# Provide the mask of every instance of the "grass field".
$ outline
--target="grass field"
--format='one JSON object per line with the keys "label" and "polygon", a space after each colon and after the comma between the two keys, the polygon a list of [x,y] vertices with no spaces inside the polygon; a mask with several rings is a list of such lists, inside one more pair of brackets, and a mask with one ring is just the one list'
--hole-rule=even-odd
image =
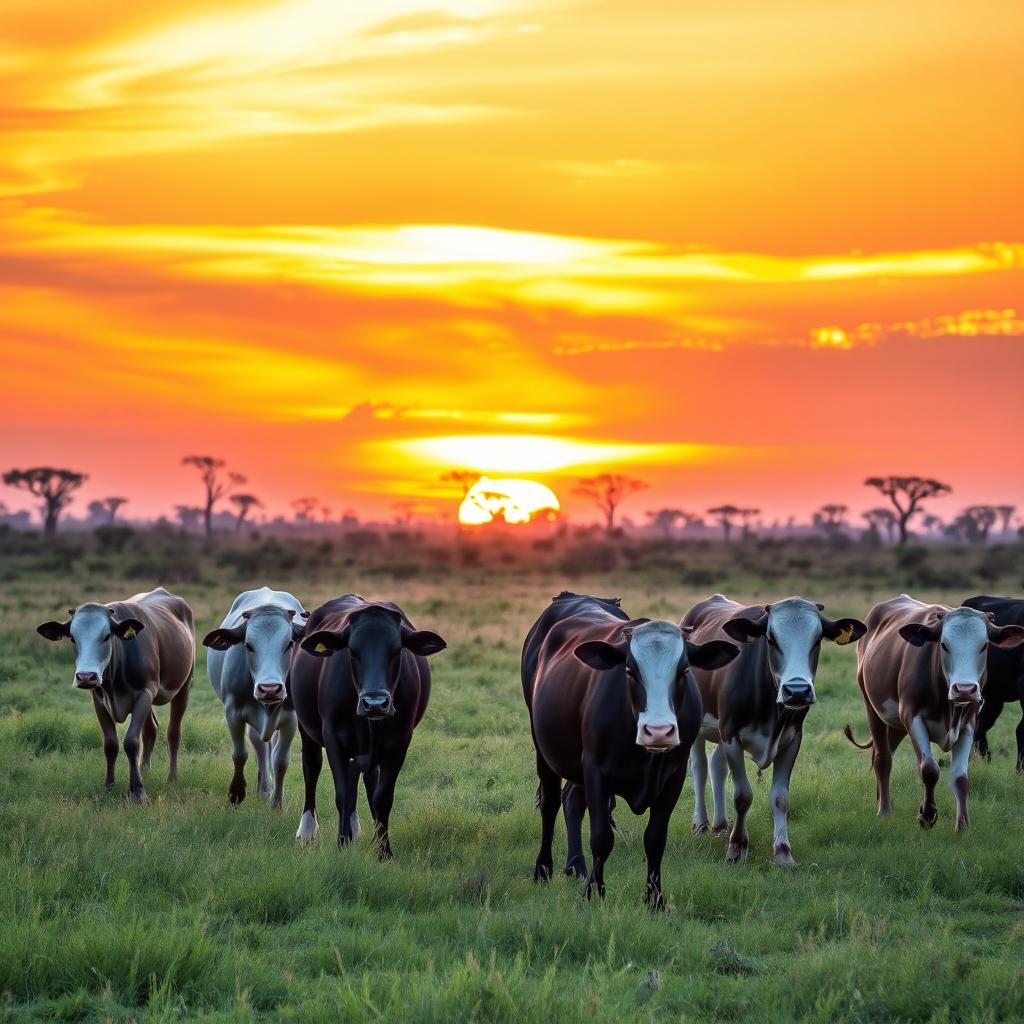
{"label": "grass field", "polygon": [[[945,767],[936,829],[925,833],[915,822],[920,793],[909,743],[895,757],[893,818],[877,821],[868,754],[853,750],[839,733],[846,720],[866,737],[853,648],[824,647],[818,688],[792,790],[791,835],[799,869],[786,872],[770,864],[769,772],[755,786],[749,864],[728,868],[720,839],[690,836],[692,793],[688,783],[674,817],[663,871],[671,912],[654,916],[643,907],[642,821],[620,806],[606,902],[585,903],[581,883],[559,876],[547,887],[531,883],[539,832],[532,747],[518,673],[520,645],[530,623],[560,588],[620,596],[630,614],[673,618],[714,589],[762,600],[801,590],[836,614],[864,615],[871,602],[894,593],[889,584],[756,583],[724,573],[712,586],[677,585],[666,572],[613,572],[568,580],[556,571],[487,573],[464,569],[397,579],[352,568],[342,573],[223,581],[211,570],[198,582],[171,585],[193,605],[199,631],[215,626],[238,589],[264,583],[291,589],[310,607],[348,589],[401,602],[417,624],[443,633],[450,649],[433,659],[434,695],[399,782],[391,832],[397,861],[380,865],[367,841],[339,852],[329,772],[320,782],[321,841],[303,849],[293,839],[301,808],[301,763],[296,742],[282,814],[254,795],[254,758],[249,761],[250,796],[237,811],[225,799],[231,769],[227,731],[200,658],[184,733],[180,781],[167,786],[163,727],[147,783],[150,807],[129,806],[123,756],[114,792],[105,793],[98,727],[88,697],[71,688],[71,651],[35,636],[34,625],[87,598],[113,599],[156,584],[155,578],[116,579],[96,561],[69,571],[12,572],[0,591],[0,1010],[3,1020],[486,1020],[991,1021],[1024,1019],[1024,784],[1008,757],[1016,715],[1010,710],[992,732],[993,763],[971,763],[971,830],[955,836]],[[918,596],[956,603],[974,588],[918,590]],[[555,858],[565,854],[560,824]]]}

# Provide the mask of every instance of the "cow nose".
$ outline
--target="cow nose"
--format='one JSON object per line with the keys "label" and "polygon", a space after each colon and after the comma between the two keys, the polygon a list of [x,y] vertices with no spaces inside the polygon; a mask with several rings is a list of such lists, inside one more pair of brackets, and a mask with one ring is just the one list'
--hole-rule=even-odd
{"label": "cow nose", "polygon": [[981,700],[981,686],[977,683],[954,683],[950,685],[949,696],[949,700],[955,703],[960,704],[973,703]]}
{"label": "cow nose", "polygon": [[795,707],[808,707],[817,701],[812,683],[802,682],[786,682],[780,686],[779,697],[779,702],[786,706]]}
{"label": "cow nose", "polygon": [[358,703],[357,712],[360,716],[371,718],[380,718],[393,714],[394,708],[391,696],[387,691],[373,691],[360,694]]}
{"label": "cow nose", "polygon": [[653,749],[665,749],[679,745],[678,727],[673,723],[667,724],[644,724],[642,727],[639,738],[641,746]]}
{"label": "cow nose", "polygon": [[277,682],[261,682],[256,684],[256,689],[255,691],[257,700],[266,703],[280,703],[285,699],[286,693],[284,684]]}
{"label": "cow nose", "polygon": [[76,672],[75,677],[75,686],[81,688],[91,688],[99,685],[99,675],[95,672]]}

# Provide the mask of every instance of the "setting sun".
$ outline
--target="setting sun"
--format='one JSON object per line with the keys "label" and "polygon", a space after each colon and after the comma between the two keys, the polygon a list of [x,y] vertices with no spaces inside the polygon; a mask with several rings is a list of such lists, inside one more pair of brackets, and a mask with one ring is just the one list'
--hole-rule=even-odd
{"label": "setting sun", "polygon": [[546,512],[554,514],[560,510],[560,503],[551,489],[539,482],[521,479],[501,479],[491,480],[485,477],[471,487],[459,508],[458,517],[460,524],[467,526],[483,525],[500,519],[509,525],[527,524],[539,513]]}

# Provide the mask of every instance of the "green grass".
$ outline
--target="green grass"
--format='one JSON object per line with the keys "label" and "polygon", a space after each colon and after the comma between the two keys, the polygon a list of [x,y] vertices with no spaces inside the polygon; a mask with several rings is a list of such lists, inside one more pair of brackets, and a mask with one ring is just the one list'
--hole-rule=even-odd
{"label": "green grass", "polygon": [[[621,595],[630,614],[676,618],[716,586],[752,600],[793,593],[800,585],[791,578],[738,586],[727,578],[697,589],[648,570],[569,580],[557,573],[450,571],[401,580],[347,570],[333,586],[319,577],[265,581],[294,590],[309,607],[346,589],[400,601],[418,624],[442,632],[451,648],[434,659],[434,695],[399,782],[391,832],[397,862],[381,865],[367,841],[339,852],[329,772],[320,779],[321,842],[301,849],[293,839],[301,808],[301,764],[296,743],[281,814],[254,795],[254,759],[249,761],[250,796],[237,811],[225,799],[231,769],[227,729],[200,662],[184,732],[180,781],[167,786],[163,731],[146,781],[150,807],[129,806],[123,756],[114,793],[105,793],[98,728],[88,698],[72,689],[70,651],[36,637],[33,626],[86,597],[118,598],[153,584],[141,579],[117,581],[92,562],[76,574],[20,574],[4,585],[0,606],[0,1009],[3,1020],[480,1020],[991,1021],[1024,1019],[1024,864],[1020,825],[1024,782],[1011,768],[1013,712],[993,730],[994,762],[971,764],[971,831],[956,836],[945,768],[935,831],[923,832],[915,822],[920,793],[909,744],[895,758],[893,818],[876,820],[869,755],[852,749],[838,732],[846,720],[866,737],[853,649],[825,645],[819,677],[820,702],[812,712],[792,789],[791,836],[799,868],[789,873],[770,864],[769,772],[755,785],[750,864],[729,868],[721,840],[689,835],[693,793],[687,785],[673,821],[663,872],[672,911],[656,916],[643,909],[642,821],[621,807],[605,902],[585,903],[578,881],[530,882],[539,834],[533,754],[517,671],[525,630],[560,588]],[[216,624],[241,584],[208,582],[173,587],[193,604],[200,631]],[[855,595],[819,584],[804,596],[827,602],[830,614],[859,614],[894,590],[858,581]],[[968,592],[959,590],[921,595],[956,602]],[[565,854],[561,825],[555,857]]]}

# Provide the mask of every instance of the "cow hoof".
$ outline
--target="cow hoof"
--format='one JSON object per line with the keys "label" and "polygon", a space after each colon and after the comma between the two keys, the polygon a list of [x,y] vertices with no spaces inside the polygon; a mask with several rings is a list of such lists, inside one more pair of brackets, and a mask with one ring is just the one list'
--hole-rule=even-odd
{"label": "cow hoof", "polygon": [[146,806],[149,802],[146,792],[142,789],[131,791],[130,792],[129,796],[132,803],[141,806]]}
{"label": "cow hoof", "polygon": [[661,889],[649,883],[645,895],[644,902],[653,912],[661,912],[666,910],[666,905],[663,893]]}
{"label": "cow hoof", "polygon": [[919,811],[918,820],[921,827],[925,829],[931,829],[934,825],[937,819],[937,808],[922,808]]}
{"label": "cow hoof", "polygon": [[551,879],[553,871],[553,865],[549,864],[543,863],[538,860],[535,865],[535,869],[533,878],[534,882],[542,881],[547,883]]}
{"label": "cow hoof", "polygon": [[318,837],[319,831],[318,822],[315,813],[311,811],[305,811],[302,815],[295,839],[302,843],[313,843]]}
{"label": "cow hoof", "polygon": [[272,800],[272,809],[278,811],[283,811],[283,800],[280,798],[276,798]]}
{"label": "cow hoof", "polygon": [[965,831],[969,828],[969,819],[965,814],[962,818],[958,817],[955,824],[955,831],[959,833]]}
{"label": "cow hoof", "polygon": [[383,862],[396,860],[395,859],[393,852],[389,845],[380,847],[378,855],[379,860]]}
{"label": "cow hoof", "polygon": [[603,900],[605,897],[605,888],[603,885],[599,885],[589,880],[585,889],[586,900],[591,901],[595,892],[599,898]]}
{"label": "cow hoof", "polygon": [[745,844],[741,846],[735,843],[730,843],[726,856],[727,863],[734,864],[745,863],[749,855],[749,846]]}
{"label": "cow hoof", "polygon": [[244,786],[240,787],[233,787],[229,788],[228,795],[229,803],[234,806],[238,806],[244,801],[246,794],[246,790]]}
{"label": "cow hoof", "polygon": [[710,831],[710,827],[707,821],[702,822],[694,822],[692,826],[692,834],[695,836],[707,833]]}
{"label": "cow hoof", "polygon": [[732,825],[730,822],[726,821],[721,823],[712,824],[711,829],[713,835],[719,838],[727,838],[730,836],[732,829]]}
{"label": "cow hoof", "polygon": [[583,878],[587,876],[587,871],[585,859],[581,856],[573,859],[567,862],[563,870],[563,874],[568,877],[572,877]]}
{"label": "cow hoof", "polygon": [[782,845],[774,851],[773,860],[776,866],[791,868],[797,866],[797,862],[793,858],[789,845]]}

